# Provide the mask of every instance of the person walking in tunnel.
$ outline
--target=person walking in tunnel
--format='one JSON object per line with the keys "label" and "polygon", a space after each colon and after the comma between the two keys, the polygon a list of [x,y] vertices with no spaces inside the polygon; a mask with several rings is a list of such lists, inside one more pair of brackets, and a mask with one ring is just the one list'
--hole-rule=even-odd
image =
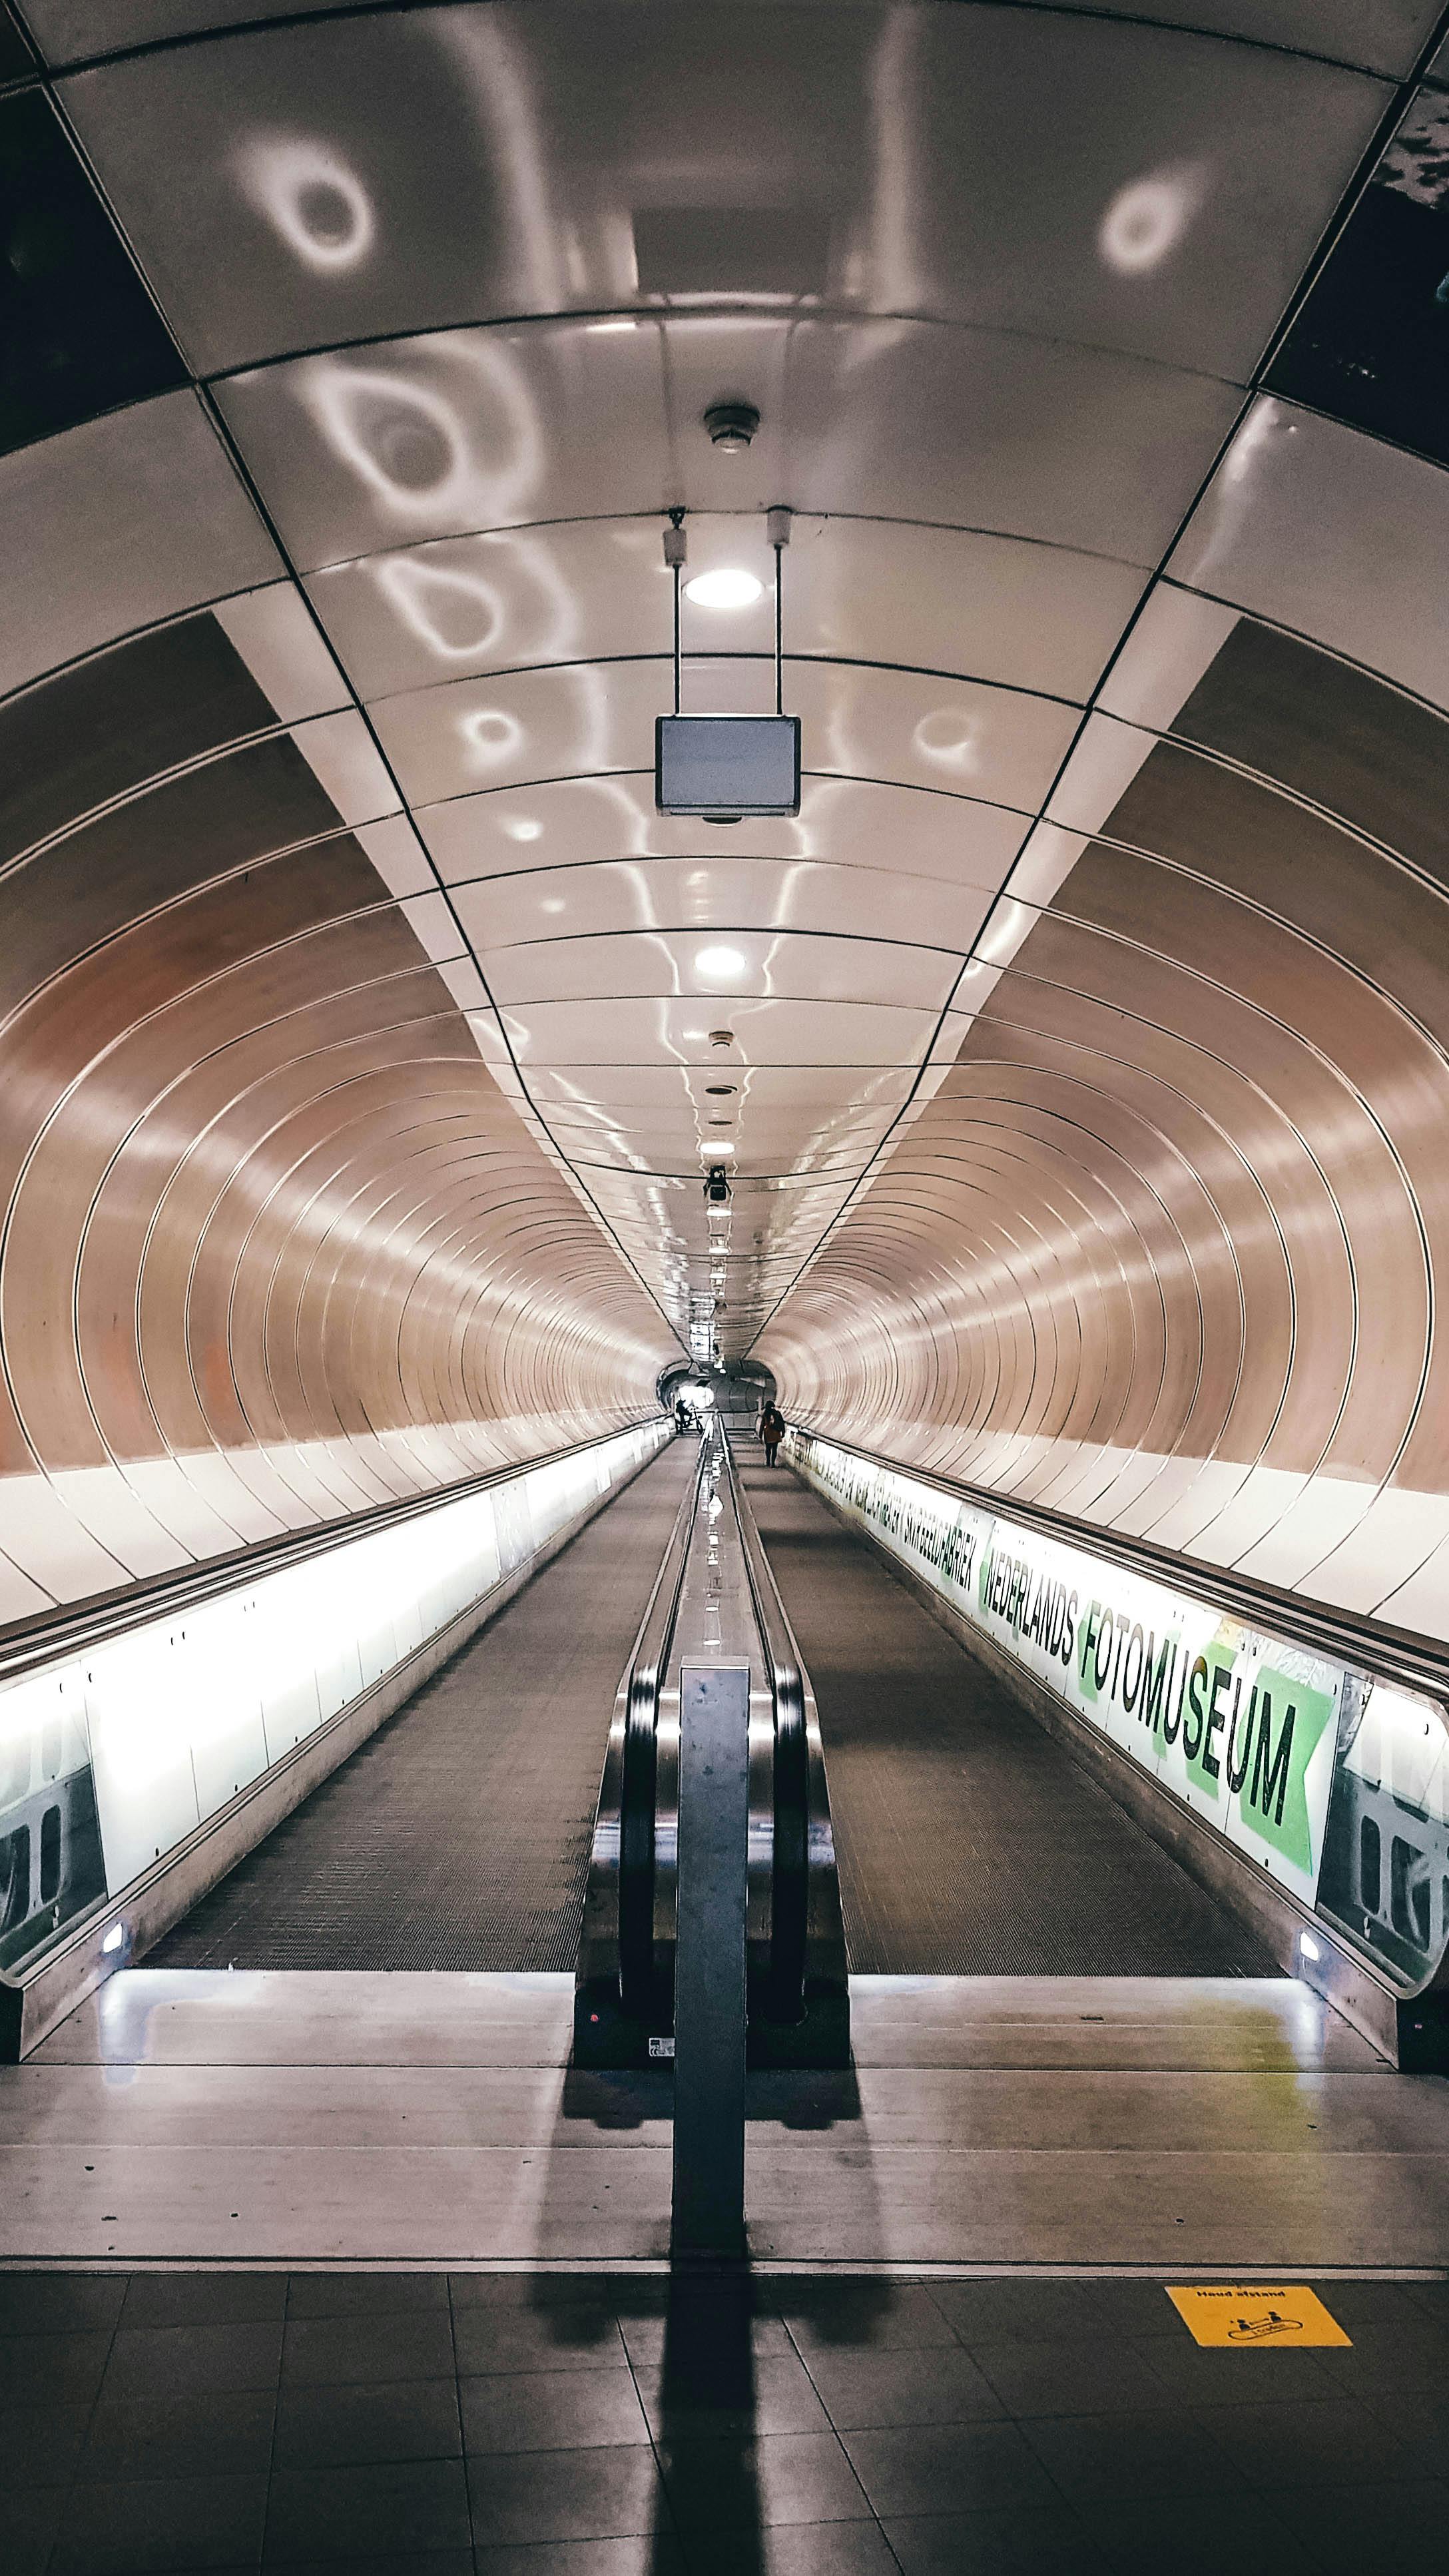
{"label": "person walking in tunnel", "polygon": [[761,1415],[760,1434],[764,1447],[767,1467],[773,1468],[776,1463],[778,1449],[786,1429],[785,1420],[772,1401],[766,1403]]}

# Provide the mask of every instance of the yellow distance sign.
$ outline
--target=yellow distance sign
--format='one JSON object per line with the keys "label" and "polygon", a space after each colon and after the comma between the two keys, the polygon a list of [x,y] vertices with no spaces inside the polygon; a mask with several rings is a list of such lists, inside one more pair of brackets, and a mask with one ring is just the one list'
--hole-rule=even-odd
{"label": "yellow distance sign", "polygon": [[1351,2340],[1329,2313],[1313,2289],[1300,2283],[1277,2286],[1253,2285],[1167,2286],[1167,2294],[1200,2346],[1249,2350],[1319,2346],[1349,2347]]}

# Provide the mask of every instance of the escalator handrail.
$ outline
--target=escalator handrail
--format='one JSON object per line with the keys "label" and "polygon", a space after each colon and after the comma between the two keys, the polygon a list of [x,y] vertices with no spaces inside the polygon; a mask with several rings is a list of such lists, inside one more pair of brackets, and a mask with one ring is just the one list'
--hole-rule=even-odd
{"label": "escalator handrail", "polygon": [[773,1703],[773,1816],[770,1961],[771,2014],[776,2020],[793,2024],[803,2016],[809,1909],[809,1841],[810,1761],[804,1677],[796,1643],[762,1540],[742,1488],[726,1440],[728,1470],[756,1623],[761,1638]]}
{"label": "escalator handrail", "polygon": [[655,1835],[658,1712],[661,1681],[667,1669],[706,1463],[707,1443],[701,1442],[699,1459],[676,1516],[641,1623],[627,1675],[620,1784],[620,1832],[617,1889],[620,1994],[624,2011],[647,2020],[653,2005],[654,1961]]}

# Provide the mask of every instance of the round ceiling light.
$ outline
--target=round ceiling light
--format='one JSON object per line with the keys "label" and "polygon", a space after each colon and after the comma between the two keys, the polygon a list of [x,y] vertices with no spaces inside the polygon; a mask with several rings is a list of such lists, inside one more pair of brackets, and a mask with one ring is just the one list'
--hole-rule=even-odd
{"label": "round ceiling light", "polygon": [[753,574],[741,569],[722,568],[700,573],[685,584],[685,595],[695,604],[708,608],[731,610],[747,607],[762,595],[763,585]]}
{"label": "round ceiling light", "polygon": [[744,954],[734,947],[726,945],[712,945],[702,949],[695,954],[694,965],[696,973],[708,982],[734,980],[745,973],[748,964]]}

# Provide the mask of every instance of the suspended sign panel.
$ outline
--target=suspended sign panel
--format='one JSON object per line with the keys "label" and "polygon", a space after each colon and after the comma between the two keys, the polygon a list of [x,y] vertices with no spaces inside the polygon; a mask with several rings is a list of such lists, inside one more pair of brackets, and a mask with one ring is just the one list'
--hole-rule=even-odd
{"label": "suspended sign panel", "polygon": [[660,812],[697,816],[796,815],[800,806],[801,730],[799,718],[782,715],[674,715],[661,715],[656,721],[656,802]]}
{"label": "suspended sign panel", "polygon": [[[1411,1814],[1420,1829],[1414,1841],[1394,1840],[1407,1853],[1400,1911],[1411,1911],[1414,1861],[1429,1866],[1443,1840],[1436,1834],[1447,1743],[1438,1706],[1241,1622],[1186,1595],[819,1440],[794,1434],[794,1460],[835,1504],[940,1592],[964,1617],[1309,1907],[1320,1899],[1400,1976],[1419,1977],[1443,1943],[1444,1926],[1429,1915],[1396,1937],[1392,1886],[1384,1887],[1382,1923],[1376,1895],[1343,1886],[1329,1810],[1337,1772],[1340,1810],[1349,1806],[1378,1719],[1393,1732],[1401,1821]],[[1425,1777],[1410,1784],[1406,1765],[1412,1753]],[[1328,1881],[1321,1887],[1326,1845],[1333,1846]]]}

